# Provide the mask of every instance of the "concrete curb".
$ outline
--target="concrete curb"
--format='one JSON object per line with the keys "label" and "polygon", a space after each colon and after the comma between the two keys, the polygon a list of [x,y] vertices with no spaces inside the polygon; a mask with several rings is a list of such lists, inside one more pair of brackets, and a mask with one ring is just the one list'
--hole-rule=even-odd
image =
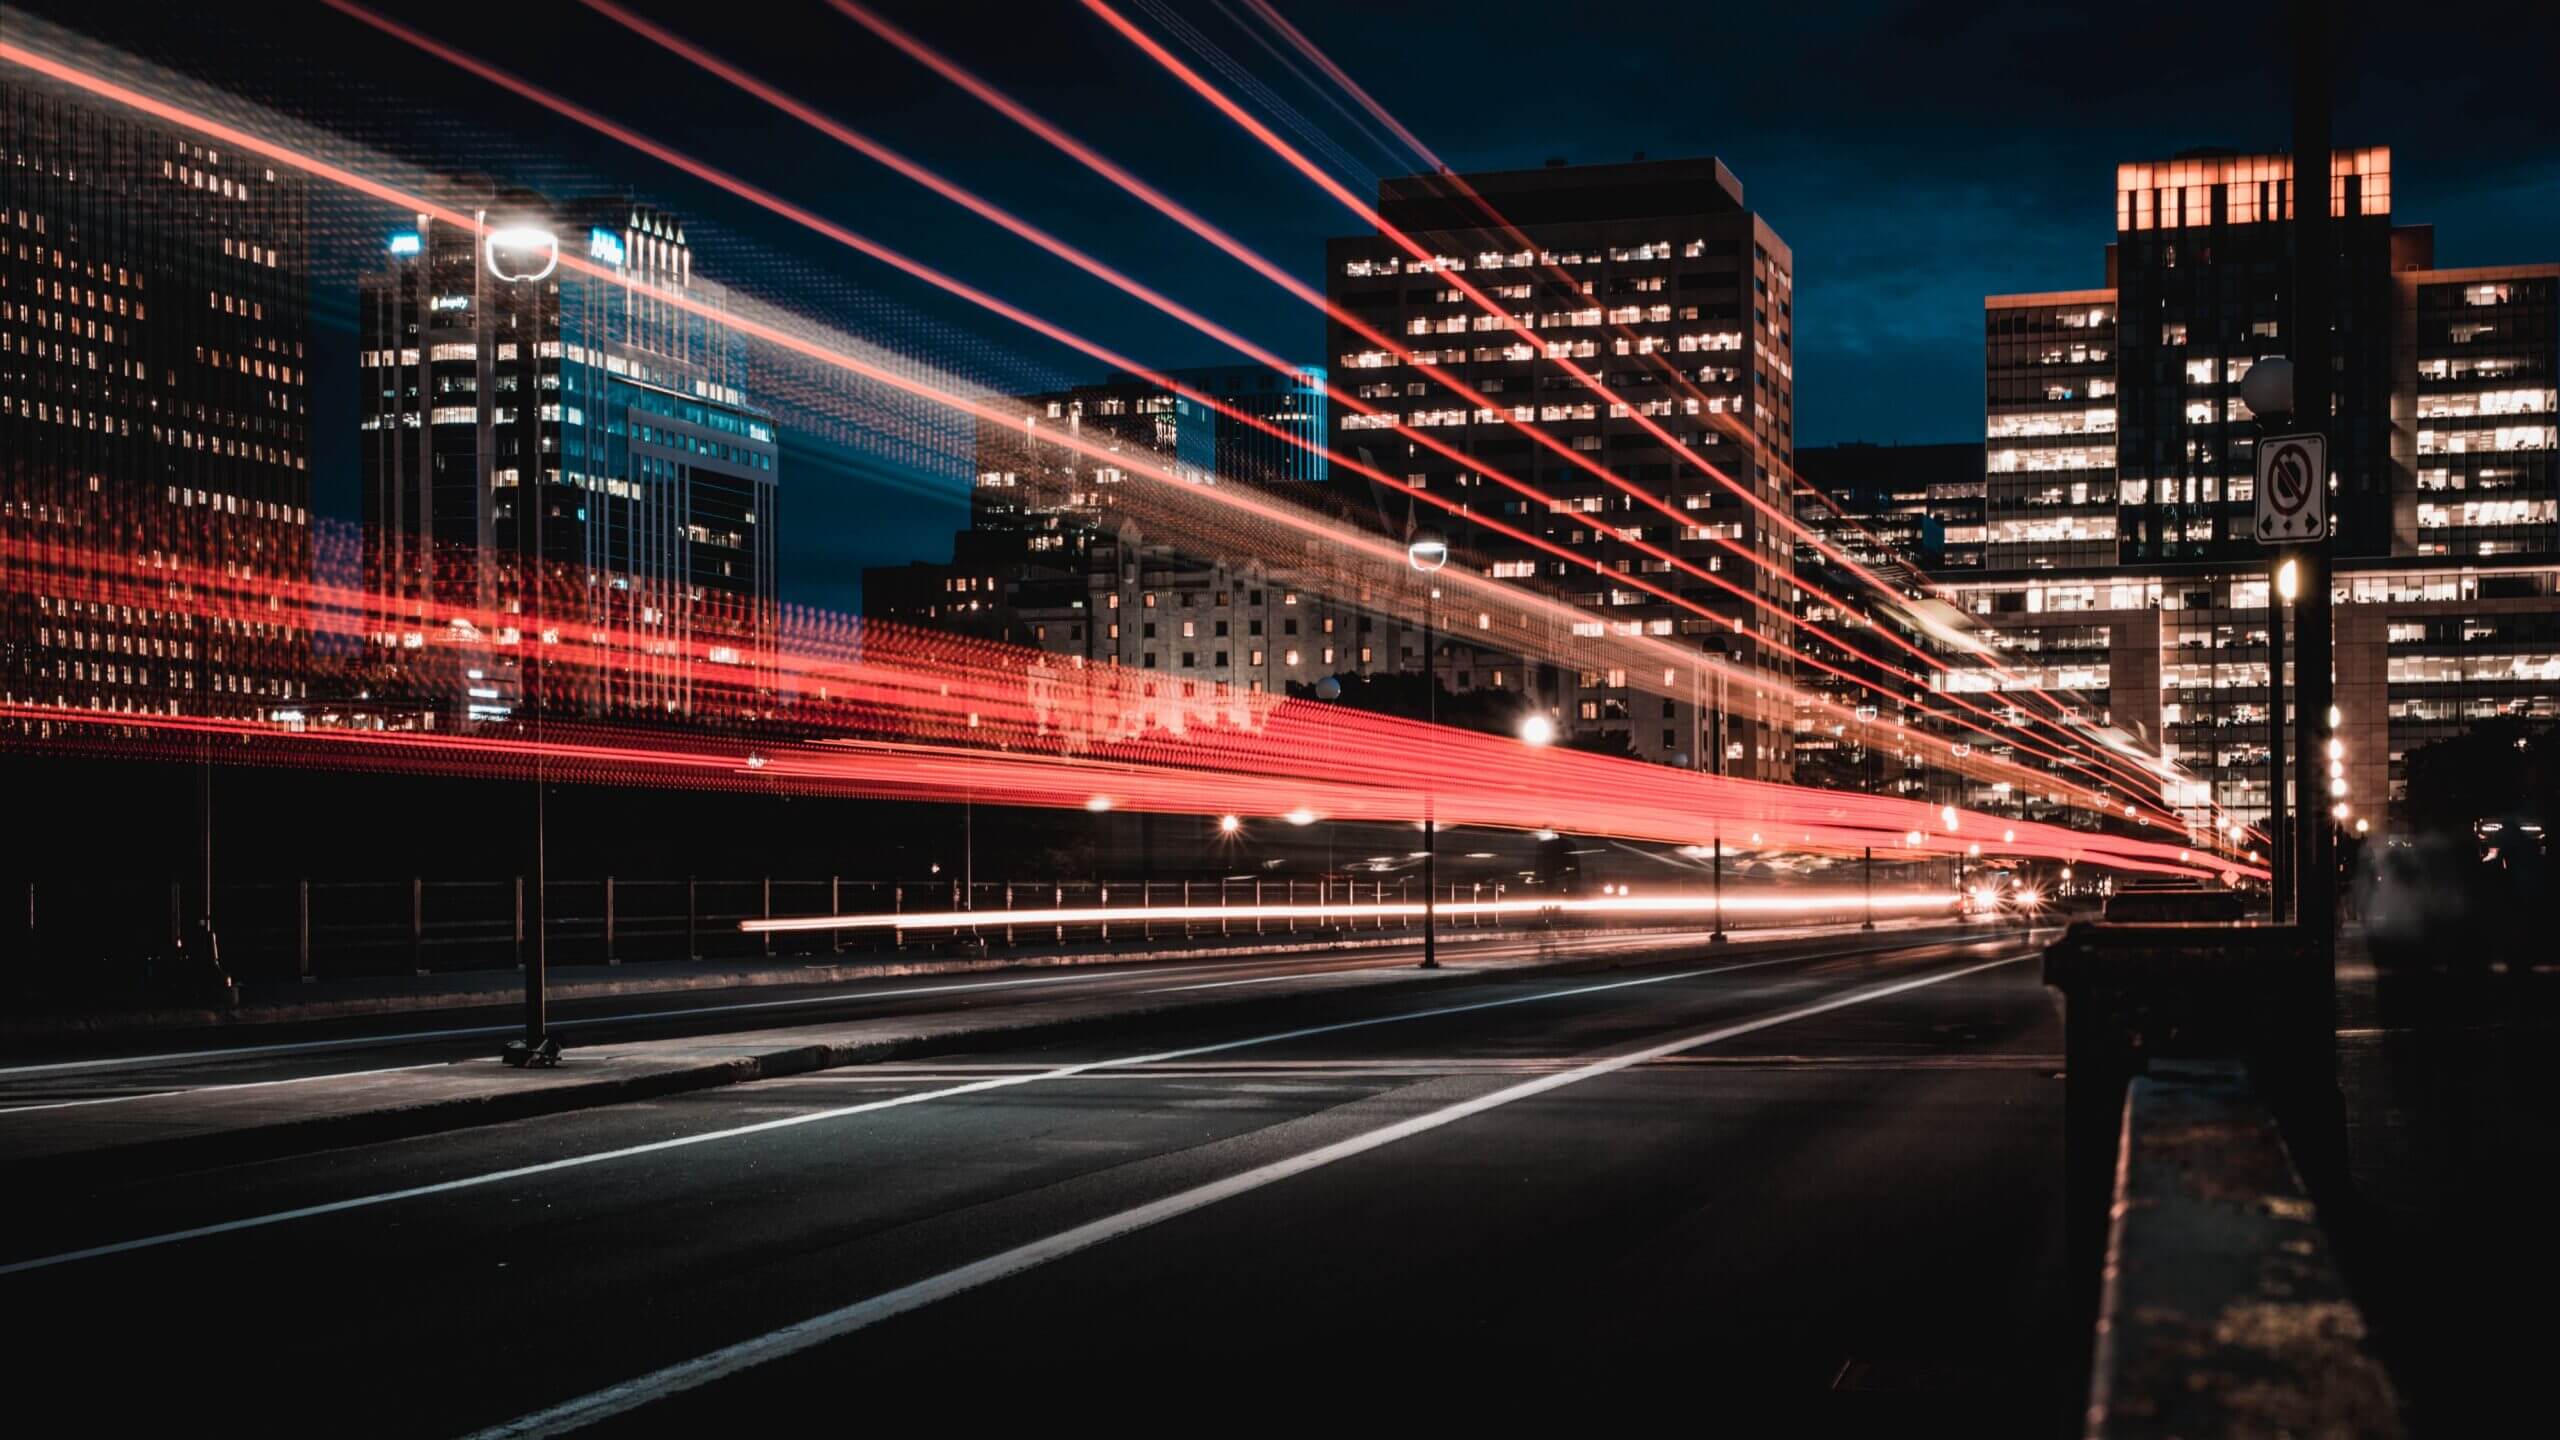
{"label": "concrete curb", "polygon": [[[843,1044],[801,1044],[641,1073],[492,1090],[481,1094],[154,1139],[11,1161],[11,1174],[24,1182],[60,1186],[94,1185],[415,1137],[856,1065],[984,1048],[989,1044],[1049,1043],[1172,1017],[1214,1011],[1228,1017],[1340,998],[1350,990],[1333,988],[1281,995],[1215,992],[1064,1017],[981,1015],[976,1022],[911,1036]],[[1677,946],[1633,955],[1609,952],[1522,963],[1483,973],[1458,968],[1365,980],[1360,988],[1418,989],[1460,978],[1533,978],[1680,963],[1695,956]],[[1770,948],[1815,950],[1864,933],[1911,943],[1989,933],[1942,926],[1873,932],[1847,931],[1772,943]]]}

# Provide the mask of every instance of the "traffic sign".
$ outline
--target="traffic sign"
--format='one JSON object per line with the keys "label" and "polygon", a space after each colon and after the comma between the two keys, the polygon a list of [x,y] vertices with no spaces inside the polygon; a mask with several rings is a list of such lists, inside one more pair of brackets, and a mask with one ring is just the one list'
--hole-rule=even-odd
{"label": "traffic sign", "polygon": [[2328,532],[2326,508],[2328,472],[2323,434],[2266,437],[2260,441],[2257,455],[2255,536],[2261,544],[2277,545],[2325,538]]}

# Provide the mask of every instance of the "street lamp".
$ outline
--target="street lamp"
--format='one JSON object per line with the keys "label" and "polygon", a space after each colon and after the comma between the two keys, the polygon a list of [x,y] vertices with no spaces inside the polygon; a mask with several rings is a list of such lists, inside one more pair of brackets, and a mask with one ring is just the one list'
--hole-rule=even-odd
{"label": "street lamp", "polygon": [[[1437,532],[1426,528],[1415,532],[1407,544],[1408,562],[1423,579],[1423,653],[1427,722],[1436,727],[1437,677],[1433,590],[1428,578],[1448,563],[1450,548],[1447,539]],[[1439,968],[1436,956],[1436,830],[1432,776],[1426,766],[1423,824],[1425,897],[1423,969]]]}
{"label": "street lamp", "polygon": [[[2285,607],[2297,598],[2301,578],[2296,561],[2288,555],[2275,567],[2272,580],[2274,595],[2268,606],[2268,737],[2269,753],[2270,920],[2280,922],[2285,918],[2290,890],[2285,874],[2289,851],[2286,806]],[[2282,365],[2282,405],[2262,409],[2250,400],[2251,408],[2263,416],[2289,412],[2292,386],[2290,364],[2278,357],[2256,363],[2243,381],[2244,400],[2249,383],[2271,366]]]}
{"label": "street lamp", "polygon": [[1533,747],[1545,747],[1554,740],[1554,724],[1544,712],[1531,712],[1522,719],[1518,728],[1519,737],[1524,743]]}
{"label": "street lamp", "polygon": [[[519,702],[532,746],[532,857],[524,904],[525,970],[524,1035],[506,1044],[501,1059],[514,1068],[557,1066],[561,1045],[547,1030],[547,821],[540,724],[545,706],[543,652],[548,637],[543,590],[542,514],[545,502],[541,434],[543,406],[529,403],[518,406],[518,423],[527,430],[519,449],[524,461],[514,493],[515,517]],[[544,226],[519,220],[488,229],[483,244],[487,273],[502,285],[521,286],[530,322],[520,352],[535,369],[534,386],[539,389],[544,284],[558,267],[557,236]]]}
{"label": "street lamp", "polygon": [[[1702,652],[1720,657],[1716,670],[1717,697],[1712,738],[1714,773],[1720,779],[1725,776],[1727,756],[1725,733],[1727,698],[1727,673],[1721,658],[1731,655],[1730,643],[1724,635],[1713,635],[1702,643]],[[1713,883],[1715,926],[1708,943],[1715,945],[1728,943],[1722,897],[1723,853],[1719,823],[1713,837]]]}

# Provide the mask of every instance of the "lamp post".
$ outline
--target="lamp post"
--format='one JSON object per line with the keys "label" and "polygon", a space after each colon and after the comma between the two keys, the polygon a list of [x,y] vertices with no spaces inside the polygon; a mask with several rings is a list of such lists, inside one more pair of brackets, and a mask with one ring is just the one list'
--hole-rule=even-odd
{"label": "lamp post", "polygon": [[[1725,720],[1727,700],[1727,674],[1720,663],[1716,672],[1716,701],[1711,735],[1714,773],[1720,780],[1725,775],[1726,761]],[[1713,890],[1715,925],[1709,940],[1710,945],[1728,944],[1722,900],[1723,853],[1720,822],[1713,832]],[[1725,635],[1709,636],[1702,646],[1702,653],[1723,657],[1731,653]]]}
{"label": "lamp post", "polygon": [[[511,1067],[546,1067],[558,1064],[561,1045],[547,1030],[547,852],[545,774],[540,747],[544,668],[542,511],[545,497],[538,376],[529,400],[517,407],[518,447],[515,487],[515,556],[519,662],[518,703],[533,747],[530,873],[524,899],[524,1034],[506,1045],[501,1057]],[[518,351],[537,372],[541,363],[544,283],[556,272],[558,261],[558,237],[540,225],[517,223],[488,230],[482,247],[488,274],[501,283],[521,287],[529,339]]]}
{"label": "lamp post", "polygon": [[2287,914],[2287,861],[2291,851],[2286,824],[2284,631],[2286,606],[2296,598],[2300,574],[2294,561],[2287,557],[2275,569],[2269,608],[2269,664],[2270,704],[2268,720],[2269,765],[2270,921],[2281,922]]}
{"label": "lamp post", "polygon": [[[1408,543],[1408,562],[1423,579],[1423,652],[1427,721],[1436,728],[1437,675],[1433,591],[1429,577],[1443,567],[1449,558],[1449,542],[1435,531],[1424,529],[1416,532]],[[1426,765],[1423,814],[1425,898],[1424,915],[1424,956],[1420,968],[1436,969],[1436,829],[1433,776]]]}

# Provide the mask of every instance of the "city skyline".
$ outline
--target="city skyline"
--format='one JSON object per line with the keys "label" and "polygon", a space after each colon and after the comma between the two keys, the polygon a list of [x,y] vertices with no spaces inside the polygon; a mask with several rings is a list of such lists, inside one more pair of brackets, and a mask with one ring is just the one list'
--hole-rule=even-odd
{"label": "city skyline", "polygon": [[[2108,167],[2201,146],[2282,149],[2281,98],[2234,93],[2205,58],[2177,53],[2174,17],[2134,35],[2096,35],[2094,18],[1879,7],[1864,24],[1894,38],[1898,68],[1829,88],[1822,111],[1799,115],[1752,70],[1679,104],[1668,52],[1623,38],[1586,37],[1591,59],[1451,126],[1419,128],[1462,171],[1621,161],[1634,154],[1723,157],[1794,246],[1812,309],[1802,338],[1800,444],[1965,439],[1978,406],[1979,308],[1983,295],[2089,285],[2089,246],[2109,228]],[[325,11],[287,38],[258,16],[178,17],[118,33],[113,9],[87,22],[169,64],[203,65],[208,31],[264,36],[231,60],[255,93],[396,149],[468,142],[495,169],[551,193],[649,192],[691,220],[709,273],[748,289],[822,274],[860,288],[843,313],[947,326],[999,389],[1023,394],[1102,379],[1104,366],[1014,339],[943,299],[874,268],[848,267],[823,244],[627,150],[562,150],[527,139],[553,120],[519,99]],[[2339,143],[2391,145],[2406,178],[2396,206],[2438,225],[2441,266],[2531,262],[2529,237],[2560,225],[2560,183],[2547,167],[2552,123],[2516,70],[2551,17],[2517,13],[2498,23],[2517,43],[2442,62],[2451,33],[2392,25],[2379,12],[2346,30],[2356,53],[2391,56],[2341,101]],[[1225,258],[1144,213],[1010,126],[974,145],[976,105],[820,5],[771,16],[791,41],[742,56],[778,85],[811,93],[804,67],[878,58],[876,86],[824,93],[837,113],[979,189],[1037,199],[1061,233],[1108,256],[1139,237],[1138,270],[1303,363],[1322,350],[1320,316],[1298,316]],[[966,57],[1005,89],[1169,184],[1291,272],[1318,284],[1322,244],[1341,216],[1294,175],[1236,150],[1208,124],[1132,133],[1133,107],[1091,103],[1068,53],[1127,92],[1199,108],[1090,22],[1063,12],[980,28]],[[947,256],[955,272],[1026,278],[1059,319],[1163,366],[1231,363],[1218,345],[1092,286],[1052,284],[1070,272],[744,97],[696,88],[686,116],[646,116],[649,133],[681,145],[755,133],[765,154],[728,157],[759,184],[813,169],[847,187],[847,219],[901,246]],[[860,567],[922,557],[961,520],[967,489],[955,472],[903,476],[914,491],[885,515],[816,509],[784,555],[786,599],[851,609]],[[596,14],[565,6],[556,12],[506,13],[507,58],[553,50],[611,58],[599,71],[663,87],[687,67]],[[2105,47],[2113,76],[2139,66],[2161,86],[2144,104],[2061,129],[1998,130],[2008,112],[2118,81],[2055,61],[2087,43]],[[1365,73],[1351,13],[1319,4],[1297,19],[1399,114],[1430,113],[1429,95],[1392,68]],[[313,43],[380,77],[364,102],[287,78],[279,58]],[[502,7],[388,6],[385,13],[456,38],[486,33]],[[851,451],[801,442],[786,460],[813,477],[902,478]],[[1731,21],[1758,32],[1736,42],[1820,55],[1805,21],[1756,11]],[[926,42],[948,46],[971,31],[967,11],[884,9]],[[352,517],[358,496],[323,438],[320,505]],[[519,67],[608,113],[620,108],[610,86]],[[2215,14],[2219,54],[2260,43],[2259,20]],[[321,310],[318,344],[353,354],[353,322]],[[1341,122],[1275,67],[1273,83],[1304,114]],[[1806,164],[1807,147],[1857,135],[1848,163]],[[1490,17],[1489,35],[1540,23],[1526,5]],[[1344,126],[1371,177],[1401,172]],[[1268,63],[1250,44],[1213,25],[1206,38]],[[1493,42],[1469,34],[1434,37],[1460,55]],[[842,505],[837,487],[814,487],[819,506]]]}

